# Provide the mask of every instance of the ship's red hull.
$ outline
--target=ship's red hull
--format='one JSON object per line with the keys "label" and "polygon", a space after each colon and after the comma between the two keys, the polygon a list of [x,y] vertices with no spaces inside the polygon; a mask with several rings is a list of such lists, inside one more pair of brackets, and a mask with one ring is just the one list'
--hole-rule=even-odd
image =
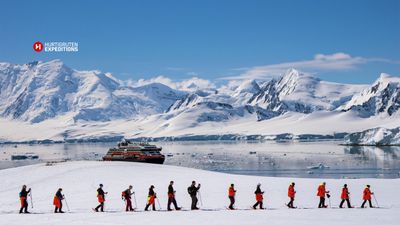
{"label": "ship's red hull", "polygon": [[165,157],[156,157],[138,158],[120,158],[106,157],[106,156],[102,158],[104,159],[102,160],[107,161],[118,161],[135,162],[151,163],[156,164],[163,164],[165,160]]}

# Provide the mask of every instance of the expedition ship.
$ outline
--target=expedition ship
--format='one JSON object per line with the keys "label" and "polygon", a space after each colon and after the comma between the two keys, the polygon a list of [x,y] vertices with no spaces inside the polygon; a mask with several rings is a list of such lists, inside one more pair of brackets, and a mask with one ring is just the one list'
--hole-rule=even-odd
{"label": "expedition ship", "polygon": [[160,153],[162,148],[148,143],[140,142],[132,142],[124,140],[117,144],[119,145],[115,148],[110,148],[106,155],[103,158],[104,161],[118,161],[141,162],[158,164],[162,164],[165,160],[165,156]]}

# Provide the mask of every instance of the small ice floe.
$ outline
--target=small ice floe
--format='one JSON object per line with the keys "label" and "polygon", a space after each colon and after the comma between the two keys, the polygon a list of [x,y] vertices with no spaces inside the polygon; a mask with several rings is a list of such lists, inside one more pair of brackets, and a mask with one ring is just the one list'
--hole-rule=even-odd
{"label": "small ice floe", "polygon": [[252,155],[253,154],[257,154],[257,152],[255,151],[251,151],[248,153]]}
{"label": "small ice floe", "polygon": [[173,154],[171,153],[167,153],[167,157],[173,157]]}
{"label": "small ice floe", "polygon": [[39,156],[37,154],[31,153],[25,153],[23,154],[15,154],[11,155],[11,160],[32,160],[39,159]]}
{"label": "small ice floe", "polygon": [[313,174],[315,172],[311,171],[307,171],[308,174]]}
{"label": "small ice floe", "polygon": [[213,156],[215,154],[211,153],[206,154],[209,156]]}
{"label": "small ice floe", "polygon": [[311,166],[307,167],[307,169],[316,170],[328,169],[331,167],[321,164],[323,163],[319,163],[317,166]]}

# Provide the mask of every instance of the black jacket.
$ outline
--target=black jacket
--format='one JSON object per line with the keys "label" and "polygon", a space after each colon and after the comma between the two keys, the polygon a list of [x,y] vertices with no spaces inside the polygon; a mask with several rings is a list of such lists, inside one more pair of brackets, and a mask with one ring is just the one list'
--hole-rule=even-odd
{"label": "black jacket", "polygon": [[174,194],[175,193],[174,189],[172,185],[169,185],[168,188],[168,194]]}
{"label": "black jacket", "polygon": [[98,188],[97,191],[98,195],[102,195],[100,196],[104,197],[105,193],[102,188]]}
{"label": "black jacket", "polygon": [[262,194],[265,192],[261,191],[261,190],[259,186],[258,186],[255,192],[253,193],[258,194]]}
{"label": "black jacket", "polygon": [[64,198],[62,193],[60,192],[62,191],[57,191],[56,193],[56,197],[60,199],[61,200],[65,199]]}
{"label": "black jacket", "polygon": [[188,187],[188,192],[190,195],[191,196],[196,196],[198,191],[200,188],[198,185],[197,187],[194,185],[190,185],[192,186]]}
{"label": "black jacket", "polygon": [[26,189],[24,187],[19,194],[20,197],[25,197],[25,199],[30,191],[30,188],[29,191],[26,191]]}
{"label": "black jacket", "polygon": [[132,194],[130,190],[128,189],[127,188],[124,192],[124,198],[127,199],[131,199],[131,194]]}
{"label": "black jacket", "polygon": [[154,190],[152,189],[154,188],[150,188],[149,191],[148,197],[149,196],[154,196],[155,194]]}

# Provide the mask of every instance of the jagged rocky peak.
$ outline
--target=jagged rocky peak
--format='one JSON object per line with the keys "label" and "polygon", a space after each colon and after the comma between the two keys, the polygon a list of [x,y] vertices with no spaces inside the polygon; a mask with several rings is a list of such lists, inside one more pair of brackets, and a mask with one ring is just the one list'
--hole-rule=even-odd
{"label": "jagged rocky peak", "polygon": [[358,94],[354,95],[350,101],[339,109],[343,111],[353,111],[357,112],[360,116],[364,117],[368,117],[378,115],[390,116],[398,113],[400,106],[400,77],[396,77],[388,75],[389,74],[382,73],[378,79],[369,87],[365,89]]}
{"label": "jagged rocky peak", "polygon": [[286,95],[289,95],[296,91],[309,91],[313,89],[320,81],[319,79],[311,75],[304,73],[301,72],[295,69],[289,69],[278,81],[276,87],[277,91],[278,91],[280,96],[282,97]]}

